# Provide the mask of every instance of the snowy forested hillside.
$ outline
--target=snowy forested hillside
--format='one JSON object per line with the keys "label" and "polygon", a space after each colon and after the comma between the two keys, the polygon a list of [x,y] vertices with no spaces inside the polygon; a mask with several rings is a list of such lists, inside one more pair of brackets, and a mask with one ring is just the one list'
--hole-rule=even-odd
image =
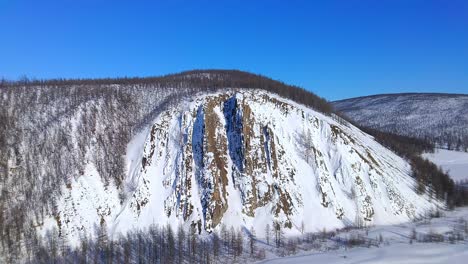
{"label": "snowy forested hillside", "polygon": [[366,126],[384,131],[427,140],[435,143],[442,147],[457,150],[468,151],[468,95],[448,94],[418,94],[386,94],[354,98],[333,102],[334,107],[350,118],[359,125]]}
{"label": "snowy forested hillside", "polygon": [[262,236],[273,228],[279,242],[283,236],[343,227],[395,223],[409,221],[446,204],[453,204],[454,190],[452,182],[428,163],[421,163],[395,150],[390,150],[391,146],[408,146],[398,140],[384,146],[386,137],[378,134],[375,139],[336,115],[326,101],[309,92],[264,77],[237,71],[192,71],[163,77],[139,79],[64,80],[0,82],[0,247],[2,260],[9,262],[40,257],[47,263],[69,253],[71,247],[81,246],[84,262],[91,254],[99,263],[111,254],[141,250],[141,240],[146,239],[164,248],[150,248],[147,257],[157,255],[160,261],[173,256],[169,248],[175,227],[180,232],[190,232],[191,254],[198,244],[206,246],[205,240],[195,241],[195,234],[212,238],[209,243],[215,243],[216,234],[258,233]]}

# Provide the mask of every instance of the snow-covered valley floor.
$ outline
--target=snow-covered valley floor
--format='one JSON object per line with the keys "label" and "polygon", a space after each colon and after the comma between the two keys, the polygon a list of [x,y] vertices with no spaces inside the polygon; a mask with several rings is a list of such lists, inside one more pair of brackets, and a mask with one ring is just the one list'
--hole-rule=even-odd
{"label": "snow-covered valley floor", "polygon": [[[468,263],[468,206],[450,211],[444,212],[442,217],[422,220],[410,223],[392,226],[378,226],[365,229],[353,230],[339,233],[333,237],[323,241],[320,249],[304,250],[298,250],[296,254],[283,257],[277,257],[269,250],[270,255],[267,254],[267,258],[259,263],[452,263]],[[352,237],[359,237],[368,242],[352,247],[340,245],[340,238],[348,239]]]}
{"label": "snow-covered valley floor", "polygon": [[357,248],[346,251],[329,252],[321,253],[316,253],[300,256],[294,256],[276,259],[268,260],[262,263],[294,263],[298,264],[307,263],[391,263],[449,263],[453,264],[458,263],[467,263],[468,259],[468,249],[466,243],[453,245],[449,244],[441,244],[416,244],[408,246],[408,244],[396,244],[375,248]]}
{"label": "snow-covered valley floor", "polygon": [[427,153],[423,154],[423,157],[431,161],[438,166],[440,166],[444,171],[448,172],[449,176],[455,181],[459,181],[468,180],[468,153],[464,152],[454,151],[442,149],[436,149],[435,153]]}

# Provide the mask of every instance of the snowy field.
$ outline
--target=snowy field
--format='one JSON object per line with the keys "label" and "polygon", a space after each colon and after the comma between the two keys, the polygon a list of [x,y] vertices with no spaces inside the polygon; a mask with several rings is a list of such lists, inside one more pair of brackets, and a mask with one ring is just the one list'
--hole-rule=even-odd
{"label": "snowy field", "polygon": [[299,256],[294,256],[269,260],[262,263],[282,263],[286,264],[291,263],[299,264],[314,263],[327,263],[331,264],[338,263],[419,263],[449,263],[453,264],[458,263],[467,263],[468,259],[468,249],[466,244],[416,244],[412,245],[404,244],[396,244],[377,248],[357,248],[346,251],[341,251],[321,253],[314,253],[309,255]]}
{"label": "snowy field", "polygon": [[[258,263],[332,263],[452,263],[468,263],[468,206],[453,211],[443,212],[444,216],[437,218],[427,219],[405,224],[390,226],[378,226],[364,229],[342,232],[322,243],[328,245],[317,250],[298,250],[295,255],[283,257],[276,257],[272,254],[268,255],[266,259]],[[380,242],[371,245],[366,243],[353,247],[337,246],[335,242],[342,238],[348,238],[352,236],[360,236],[367,241]]]}
{"label": "snowy field", "polygon": [[423,157],[431,161],[442,168],[444,171],[448,172],[449,176],[456,181],[468,180],[468,152],[463,152],[453,151],[442,149],[436,149],[435,153],[427,153],[423,154]]}

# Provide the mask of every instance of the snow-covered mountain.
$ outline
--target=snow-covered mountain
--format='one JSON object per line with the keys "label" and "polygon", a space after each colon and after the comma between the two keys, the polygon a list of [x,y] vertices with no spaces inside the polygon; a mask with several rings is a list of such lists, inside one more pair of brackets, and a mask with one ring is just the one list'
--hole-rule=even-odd
{"label": "snow-covered mountain", "polygon": [[95,164],[89,161],[80,177],[74,178],[61,188],[61,194],[57,199],[56,214],[46,219],[42,228],[43,232],[55,226],[59,228],[59,232],[73,241],[97,226],[106,226],[111,234],[147,227],[152,224],[195,226],[200,233],[211,232],[222,225],[253,228],[260,234],[267,224],[280,223],[288,233],[338,228],[358,223],[375,224],[388,224],[408,221],[441,204],[425,194],[417,194],[409,163],[382,146],[371,137],[340,118],[324,114],[300,104],[263,90],[223,89],[216,92],[206,92],[180,100],[159,113],[128,145],[126,156],[126,175],[120,187],[99,177]]}
{"label": "snow-covered mountain", "polygon": [[388,132],[429,140],[443,147],[459,150],[468,151],[468,95],[452,94],[435,94],[414,93],[410,94],[386,94],[354,98],[333,102],[334,107],[356,122],[357,124],[370,127]]}
{"label": "snow-covered mountain", "polygon": [[233,70],[197,70],[153,78],[0,82],[0,252],[11,261],[34,255],[47,242],[53,249],[57,243],[87,246],[87,238],[95,238],[97,248],[109,238],[121,239],[120,234],[133,236],[136,230],[147,235],[158,230],[154,225],[177,227],[204,235],[233,226],[236,230],[253,229],[261,238],[267,226],[281,226],[287,235],[333,229],[353,225],[398,223],[408,221],[445,204],[441,197],[453,202],[457,195],[449,188],[454,185],[441,176],[426,172],[427,163],[422,165],[415,160],[408,161],[378,143],[393,147],[375,133],[378,141],[335,114],[329,103],[308,91],[257,75]]}

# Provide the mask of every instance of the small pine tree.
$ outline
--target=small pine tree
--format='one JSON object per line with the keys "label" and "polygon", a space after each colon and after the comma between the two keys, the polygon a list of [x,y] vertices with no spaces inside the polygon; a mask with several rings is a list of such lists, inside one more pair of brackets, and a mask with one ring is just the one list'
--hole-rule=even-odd
{"label": "small pine tree", "polygon": [[241,256],[243,252],[243,234],[241,229],[238,229],[236,233],[235,247],[236,253],[237,256]]}
{"label": "small pine tree", "polygon": [[412,228],[411,234],[410,237],[411,240],[416,240],[417,236],[417,233],[415,228]]}
{"label": "small pine tree", "polygon": [[249,237],[250,254],[251,257],[253,257],[255,252],[255,242],[256,238],[255,231],[253,228],[254,227],[251,227]]}
{"label": "small pine tree", "polygon": [[282,245],[284,236],[284,232],[282,228],[281,224],[279,221],[275,221],[273,225],[274,227],[275,243],[277,248],[278,248]]}
{"label": "small pine tree", "polygon": [[217,259],[219,255],[220,251],[220,239],[218,234],[216,233],[218,232],[213,232],[212,236],[213,250],[213,255],[214,259]]}
{"label": "small pine tree", "polygon": [[179,224],[177,231],[177,243],[178,263],[182,263],[183,261],[184,244],[185,238],[185,232],[182,224]]}

